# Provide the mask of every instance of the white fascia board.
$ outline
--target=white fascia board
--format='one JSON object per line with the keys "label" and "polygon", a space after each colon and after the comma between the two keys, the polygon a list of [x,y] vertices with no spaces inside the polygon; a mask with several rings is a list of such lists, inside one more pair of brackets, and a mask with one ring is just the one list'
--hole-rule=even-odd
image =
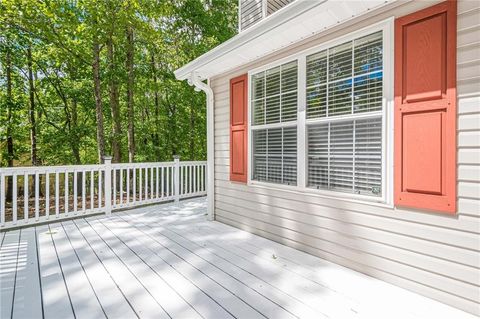
{"label": "white fascia board", "polygon": [[224,73],[310,37],[325,32],[333,27],[341,25],[349,21],[382,8],[385,10],[399,4],[411,1],[412,0],[297,0],[275,13],[271,15],[225,42],[175,71],[175,75],[178,80],[189,79],[194,72],[202,80]]}

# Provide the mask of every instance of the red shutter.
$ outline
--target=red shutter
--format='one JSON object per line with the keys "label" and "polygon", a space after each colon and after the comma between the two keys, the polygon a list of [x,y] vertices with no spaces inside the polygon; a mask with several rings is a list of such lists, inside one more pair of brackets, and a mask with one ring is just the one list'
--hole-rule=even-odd
{"label": "red shutter", "polygon": [[247,183],[247,107],[248,103],[247,96],[247,91],[248,87],[247,82],[247,75],[243,75],[230,80],[230,180]]}
{"label": "red shutter", "polygon": [[397,19],[395,23],[395,204],[399,205],[450,213],[455,213],[456,209],[456,1],[447,1],[434,6]]}

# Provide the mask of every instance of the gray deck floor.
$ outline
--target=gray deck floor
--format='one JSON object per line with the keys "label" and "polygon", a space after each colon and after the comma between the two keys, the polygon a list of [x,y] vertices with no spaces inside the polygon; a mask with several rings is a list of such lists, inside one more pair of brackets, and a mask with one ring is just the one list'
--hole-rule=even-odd
{"label": "gray deck floor", "polygon": [[467,318],[474,317],[447,306],[296,250],[217,222],[207,222],[205,216],[205,200],[201,198],[182,202],[178,205],[166,204],[134,209],[109,216],[98,216],[0,233],[0,269],[1,307],[0,318],[166,318],[408,318]]}

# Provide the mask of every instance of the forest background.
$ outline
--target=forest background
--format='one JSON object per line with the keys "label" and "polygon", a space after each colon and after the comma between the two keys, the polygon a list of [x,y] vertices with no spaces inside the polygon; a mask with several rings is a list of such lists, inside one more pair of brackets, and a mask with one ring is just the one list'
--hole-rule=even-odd
{"label": "forest background", "polygon": [[185,82],[177,81],[173,74],[174,70],[230,38],[236,33],[237,0],[0,0],[0,167],[13,166],[87,164],[100,163],[104,155],[113,155],[113,162],[138,162],[171,161],[173,155],[179,155],[184,160],[204,160],[206,156],[206,111],[204,94],[197,92]]}

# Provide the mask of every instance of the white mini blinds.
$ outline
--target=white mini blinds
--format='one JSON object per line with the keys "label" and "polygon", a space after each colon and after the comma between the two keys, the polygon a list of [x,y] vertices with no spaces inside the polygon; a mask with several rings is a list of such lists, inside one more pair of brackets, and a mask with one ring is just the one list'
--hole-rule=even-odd
{"label": "white mini blinds", "polygon": [[382,32],[378,32],[316,53],[307,57],[306,79],[307,91],[307,118],[315,118],[382,110],[382,84],[383,80],[382,63]]}
{"label": "white mini blinds", "polygon": [[306,77],[307,123],[307,150],[308,158],[307,187],[340,191],[376,196],[382,196],[382,128],[383,82],[382,31],[347,42],[329,49],[307,56]]}
{"label": "white mini blinds", "polygon": [[298,74],[296,61],[295,61],[255,74],[252,78],[252,91],[253,125],[270,124],[291,121],[297,119],[297,80]]}
{"label": "white mini blinds", "polygon": [[297,185],[297,129],[296,125],[297,113],[297,101],[298,73],[297,60],[256,74],[252,76],[251,106],[252,110],[252,139],[253,143],[252,152],[253,176],[254,180],[293,185]]}
{"label": "white mini blinds", "polygon": [[251,179],[257,181],[277,183],[330,191],[345,192],[382,198],[384,194],[382,179],[384,172],[384,114],[383,110],[384,100],[384,63],[383,30],[340,43],[313,53],[299,54],[298,59],[251,75],[250,87],[251,145]]}

